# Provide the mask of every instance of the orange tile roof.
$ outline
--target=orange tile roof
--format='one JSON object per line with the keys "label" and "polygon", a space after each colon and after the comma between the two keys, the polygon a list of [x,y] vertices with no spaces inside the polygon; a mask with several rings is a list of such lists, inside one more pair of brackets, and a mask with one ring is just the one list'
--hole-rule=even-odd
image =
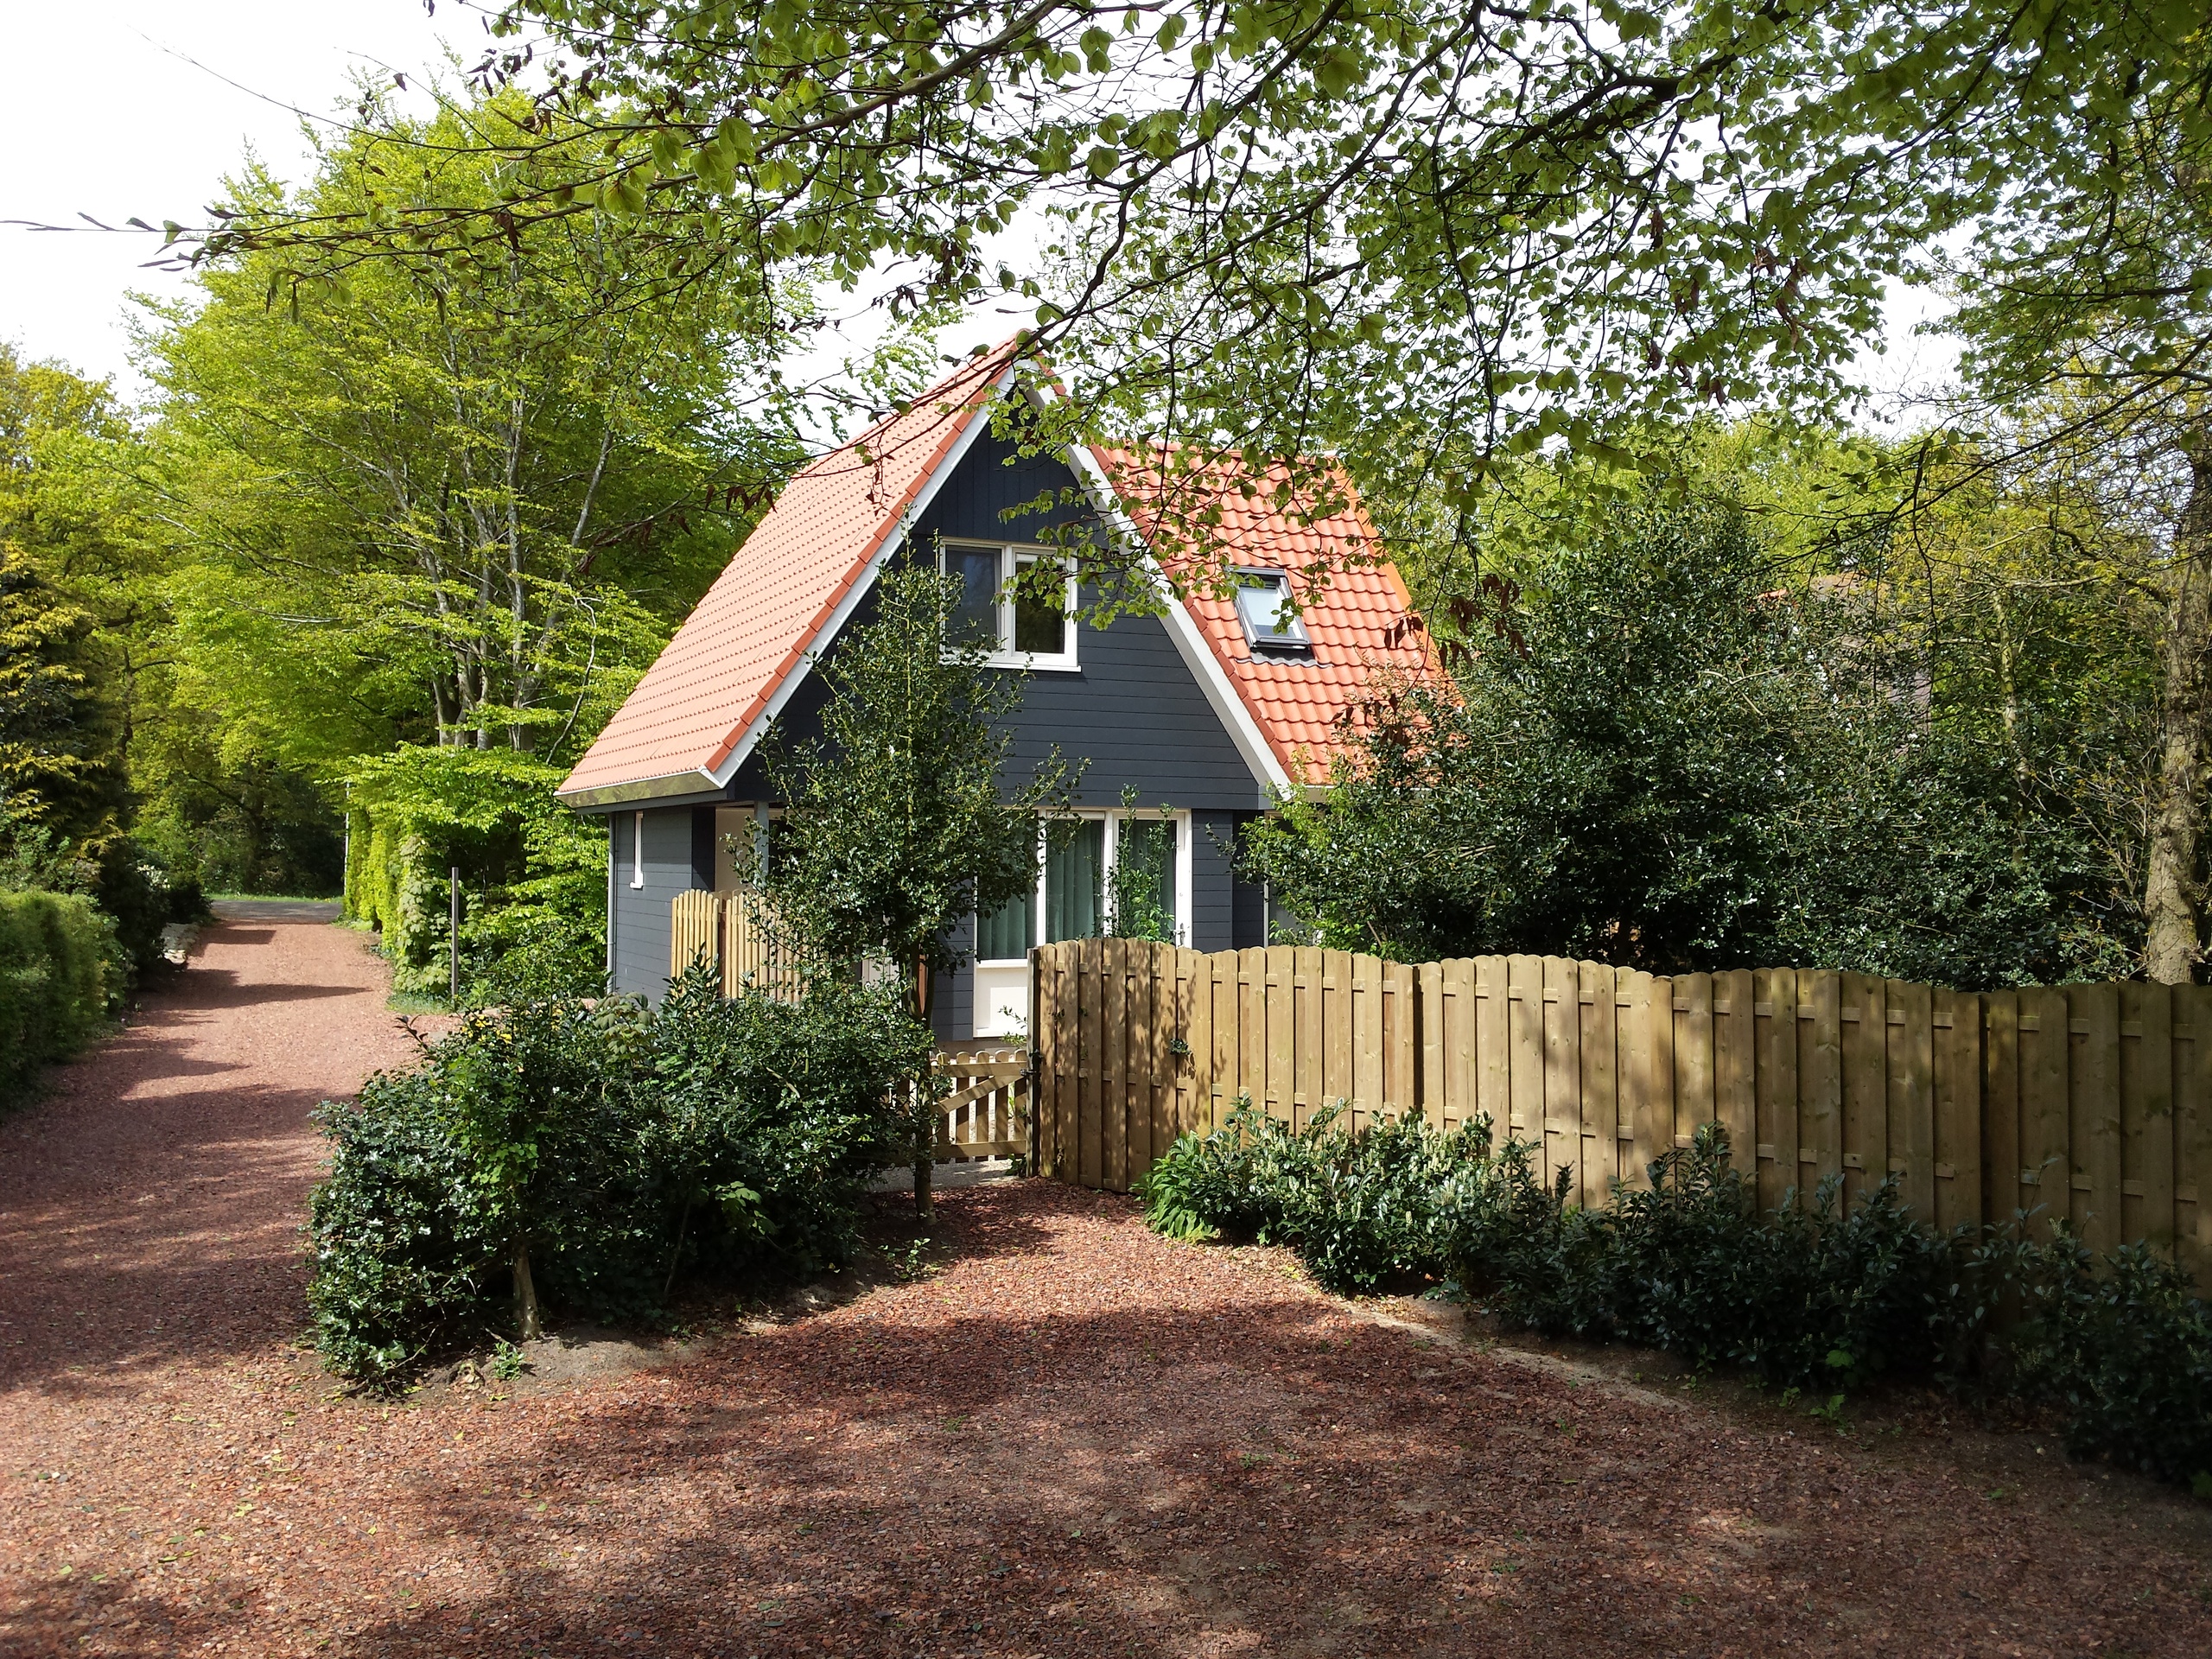
{"label": "orange tile roof", "polygon": [[1395,568],[1382,559],[1381,543],[1349,480],[1332,469],[1325,492],[1316,493],[1280,465],[1250,484],[1238,469],[1220,464],[1162,469],[1156,459],[1101,447],[1092,452],[1141,533],[1159,551],[1172,576],[1201,559],[1210,566],[1283,569],[1298,600],[1312,650],[1310,661],[1252,652],[1233,603],[1194,584],[1183,603],[1288,776],[1296,782],[1325,782],[1332,762],[1345,747],[1340,717],[1355,704],[1377,668],[1423,676],[1437,671],[1434,649]]}
{"label": "orange tile roof", "polygon": [[880,421],[855,442],[816,460],[793,478],[567,779],[558,795],[577,804],[605,804],[608,791],[661,779],[690,779],[702,791],[764,712],[779,685],[821,641],[821,632],[970,423],[989,404],[1011,355],[1010,346],[972,360],[917,400],[908,410]]}
{"label": "orange tile roof", "polygon": [[[702,793],[766,711],[779,686],[823,640],[823,630],[977,416],[988,406],[1015,350],[1014,341],[971,362],[851,444],[818,458],[794,477],[563,785],[560,798],[579,806],[650,797],[657,782],[670,794]],[[1210,563],[1285,569],[1300,601],[1313,652],[1310,661],[1254,656],[1232,602],[1195,588],[1181,601],[1229,683],[1290,779],[1319,782],[1344,746],[1340,721],[1378,667],[1421,674],[1435,669],[1433,649],[1348,482],[1336,476],[1331,501],[1307,508],[1283,468],[1255,481],[1252,495],[1234,468],[1173,468],[1169,488],[1160,467],[1127,450],[1093,448],[1092,455],[1170,571],[1191,567],[1190,548],[1202,541]]]}

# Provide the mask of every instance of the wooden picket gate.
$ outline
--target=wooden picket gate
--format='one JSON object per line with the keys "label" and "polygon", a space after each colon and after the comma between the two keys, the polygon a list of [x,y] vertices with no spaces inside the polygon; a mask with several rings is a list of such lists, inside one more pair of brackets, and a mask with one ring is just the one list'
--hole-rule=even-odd
{"label": "wooden picket gate", "polygon": [[1446,1128],[1487,1114],[1498,1131],[1529,1141],[1546,1179],[1566,1168],[1579,1201],[1597,1206],[1707,1121],[1719,1121],[1765,1205],[1834,1174],[1852,1200],[1893,1172],[1915,1212],[1945,1228],[2037,1209],[2069,1221],[2094,1249],[2145,1238],[2199,1273],[2212,1255],[2212,1218],[2199,1195],[2212,1173],[2212,988],[2109,984],[1974,994],[1835,971],[1770,969],[1662,976],[1560,958],[1514,956],[1411,964],[1292,946],[1209,954],[1138,941],[1083,939],[1033,953],[1039,1168],[1085,1186],[1125,1191],[1179,1133],[1218,1124],[1240,1096],[1295,1125],[1340,1103],[1350,1122],[1412,1113]]}

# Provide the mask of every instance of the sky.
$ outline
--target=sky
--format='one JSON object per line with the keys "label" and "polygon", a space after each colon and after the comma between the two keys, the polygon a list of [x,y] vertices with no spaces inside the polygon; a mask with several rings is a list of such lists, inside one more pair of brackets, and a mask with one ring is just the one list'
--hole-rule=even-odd
{"label": "sky", "polygon": [[[421,76],[446,66],[448,52],[473,63],[485,44],[480,13],[454,0],[442,0],[432,16],[419,0],[79,0],[84,10],[40,0],[0,0],[0,37],[9,41],[11,73],[0,105],[0,152],[13,162],[0,176],[0,219],[75,226],[81,213],[119,226],[127,218],[195,223],[250,149],[282,177],[303,178],[309,152],[300,111],[328,118],[350,103],[354,74]],[[128,397],[144,391],[129,363],[131,291],[172,298],[188,291],[182,276],[144,268],[157,255],[158,238],[92,232],[44,232],[0,222],[0,335],[32,359],[55,359],[93,377],[112,377]],[[1946,341],[1912,338],[1910,326],[1932,313],[1926,296],[1893,295],[1887,353],[1870,353],[1862,364],[1868,382],[1890,400],[1945,376],[1955,360]],[[984,332],[1004,332],[1004,319],[991,318]]]}

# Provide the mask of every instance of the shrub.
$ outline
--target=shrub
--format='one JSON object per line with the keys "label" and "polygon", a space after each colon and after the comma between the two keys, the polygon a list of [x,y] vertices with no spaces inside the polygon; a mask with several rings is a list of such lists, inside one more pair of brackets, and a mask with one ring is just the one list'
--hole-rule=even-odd
{"label": "shrub", "polygon": [[723,1280],[804,1274],[842,1263],[855,1243],[859,1199],[880,1160],[890,1085],[918,1065],[913,1029],[887,996],[826,986],[795,1007],[753,997],[722,1001],[706,970],[678,979],[657,1012],[626,999],[542,998],[471,1015],[410,1071],[377,1074],[352,1105],[326,1105],[320,1122],[334,1144],[333,1170],[310,1202],[316,1267],[309,1294],[320,1351],[334,1371],[377,1383],[398,1380],[427,1353],[503,1319],[500,1303],[536,1294],[575,1315],[631,1318],[661,1306],[683,1269]]}
{"label": "shrub", "polygon": [[2031,1401],[2057,1408],[2065,1416],[2067,1448],[2075,1456],[2102,1458],[2212,1497],[2212,1306],[2196,1294],[2187,1274],[2138,1243],[2121,1247],[2103,1264],[2062,1224],[2050,1243],[2029,1242],[2018,1229],[1993,1239],[1981,1257],[1992,1282],[2018,1295],[2021,1316],[2005,1346],[2012,1389]]}
{"label": "shrub", "polygon": [[1773,1386],[1847,1388],[1880,1376],[1928,1376],[1951,1362],[1979,1318],[1959,1288],[1961,1261],[1954,1243],[1918,1227],[1901,1205],[1894,1180],[1885,1181],[1847,1212],[1838,1205],[1840,1182],[1824,1182],[1808,1203],[1794,1190],[1774,1214],[1759,1214],[1751,1179],[1732,1167],[1725,1129],[1707,1123],[1688,1147],[1673,1150],[1651,1165],[1645,1190],[1619,1190],[1611,1210],[1578,1211],[1535,1182],[1524,1153],[1508,1158],[1488,1207],[1463,1215],[1458,1255],[1465,1282],[1486,1286],[1491,1306],[1510,1322],[1551,1333],[1624,1340],[1674,1353],[1698,1366],[1737,1365]]}
{"label": "shrub", "polygon": [[1440,1269],[1449,1251],[1444,1215],[1455,1178],[1478,1151],[1473,1134],[1441,1135],[1414,1120],[1384,1120],[1351,1135],[1334,1128],[1342,1106],[1324,1108],[1300,1130],[1256,1110],[1241,1096],[1227,1122],[1209,1135],[1182,1135],[1139,1185],[1150,1223],[1158,1230],[1191,1240],[1228,1234],[1294,1246],[1319,1284],[1335,1292],[1371,1291],[1390,1279]]}
{"label": "shrub", "polygon": [[35,891],[0,891],[0,1105],[18,1099],[34,1085],[42,1065],[72,1055],[99,1027],[108,1009],[111,925],[84,896]]}

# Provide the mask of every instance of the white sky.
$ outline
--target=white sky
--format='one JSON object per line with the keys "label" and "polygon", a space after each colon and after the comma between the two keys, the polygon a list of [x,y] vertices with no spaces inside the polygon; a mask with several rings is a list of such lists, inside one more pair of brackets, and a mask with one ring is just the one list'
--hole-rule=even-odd
{"label": "white sky", "polygon": [[[277,174],[302,177],[308,149],[289,105],[327,115],[349,102],[353,71],[419,75],[444,67],[448,49],[472,63],[486,42],[480,15],[458,0],[443,0],[435,17],[416,0],[91,0],[86,10],[43,0],[0,0],[0,38],[8,41],[10,73],[0,107],[0,151],[11,163],[0,176],[0,219],[73,226],[81,212],[118,226],[129,217],[194,223],[251,146]],[[91,232],[48,234],[0,223],[0,334],[32,359],[55,358],[87,374],[114,377],[127,397],[143,389],[128,365],[127,296],[132,289],[173,296],[185,289],[181,276],[143,268],[156,254],[157,238]],[[1895,296],[1890,352],[1866,359],[1869,382],[1889,397],[1947,375],[1955,359],[1947,340],[1909,338],[1909,327],[1930,312],[1924,296]],[[827,340],[819,369],[834,365],[837,347]],[[1005,332],[1004,319],[990,316],[981,332]]]}

